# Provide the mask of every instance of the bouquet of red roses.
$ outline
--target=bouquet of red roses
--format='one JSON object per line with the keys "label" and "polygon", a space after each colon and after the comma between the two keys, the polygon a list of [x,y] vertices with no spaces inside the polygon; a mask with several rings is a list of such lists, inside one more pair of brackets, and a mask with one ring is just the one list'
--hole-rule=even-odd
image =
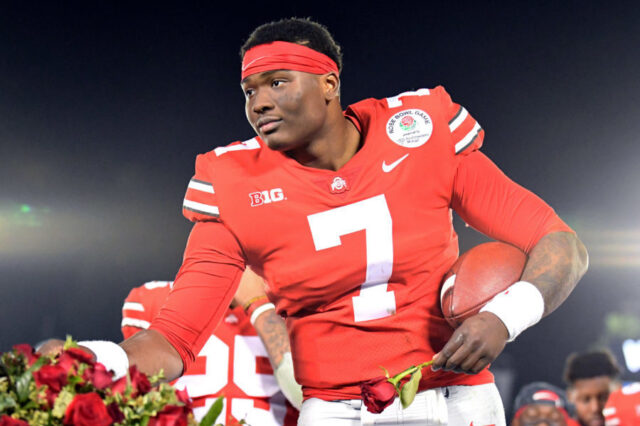
{"label": "bouquet of red roses", "polygon": [[[190,399],[185,391],[177,390],[166,383],[161,383],[162,374],[149,377],[131,366],[126,376],[114,381],[111,373],[102,364],[94,362],[89,354],[79,349],[72,339],[68,338],[63,351],[57,356],[43,356],[36,354],[31,346],[25,344],[13,346],[13,350],[0,355],[0,426],[56,425],[97,426],[103,425],[182,426],[199,424],[193,418]],[[199,425],[212,426],[222,409],[222,399],[218,399]]]}

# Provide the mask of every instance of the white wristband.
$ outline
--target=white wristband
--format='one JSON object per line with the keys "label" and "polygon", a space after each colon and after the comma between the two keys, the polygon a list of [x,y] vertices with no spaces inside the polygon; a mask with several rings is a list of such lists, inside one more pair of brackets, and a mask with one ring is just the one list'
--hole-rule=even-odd
{"label": "white wristband", "polygon": [[509,333],[509,341],[513,341],[519,334],[527,328],[535,324],[541,319],[544,312],[544,300],[539,290],[531,283],[524,281],[518,281],[502,292],[498,294],[481,309],[480,312],[490,312],[496,315],[503,322]]}
{"label": "white wristband", "polygon": [[303,395],[301,386],[296,381],[294,375],[293,365],[291,352],[285,352],[282,360],[275,370],[274,375],[279,386],[282,392],[286,398],[296,409],[300,410],[303,400]]}
{"label": "white wristband", "polygon": [[274,309],[275,311],[275,307],[273,303],[267,303],[262,305],[255,309],[250,318],[250,323],[255,326],[255,321],[256,321],[259,315],[268,310]]}
{"label": "white wristband", "polygon": [[121,378],[127,374],[129,367],[129,362],[128,357],[124,349],[117,344],[111,341],[91,340],[89,341],[78,341],[78,345],[86,347],[94,353],[96,357],[96,361],[104,365],[106,369],[114,372],[114,380]]}

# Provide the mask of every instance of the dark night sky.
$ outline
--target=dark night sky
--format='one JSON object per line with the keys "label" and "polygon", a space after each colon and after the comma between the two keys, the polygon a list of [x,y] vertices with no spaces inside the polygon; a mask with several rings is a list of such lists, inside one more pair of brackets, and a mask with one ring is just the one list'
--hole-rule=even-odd
{"label": "dark night sky", "polygon": [[[212,2],[162,4],[121,1],[99,6],[84,3],[4,2],[0,14],[0,297],[0,350],[22,341],[33,343],[53,335],[119,340],[120,304],[131,287],[153,279],[173,279],[190,226],[179,211],[196,154],[253,135],[244,117],[242,93],[239,89],[239,46],[257,24],[287,16],[310,16],[328,26],[344,49],[343,104],[441,84],[480,121],[486,131],[484,150],[510,177],[544,197],[581,236],[590,250],[592,268],[565,305],[506,349],[523,382],[541,378],[559,384],[563,358],[571,351],[584,349],[599,337],[606,312],[623,308],[625,300],[640,300],[637,275],[640,270],[640,167],[640,119],[640,9],[632,3],[551,2],[455,2],[431,4],[424,2],[392,2],[380,7],[350,2],[312,6],[266,3],[256,9],[237,6],[215,7]],[[463,250],[482,240],[472,231],[459,227]]]}

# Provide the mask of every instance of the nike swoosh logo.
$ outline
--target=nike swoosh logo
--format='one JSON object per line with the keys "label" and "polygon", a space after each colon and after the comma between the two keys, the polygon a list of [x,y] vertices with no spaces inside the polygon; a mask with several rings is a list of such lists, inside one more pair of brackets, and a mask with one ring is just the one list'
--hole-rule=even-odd
{"label": "nike swoosh logo", "polygon": [[383,160],[382,167],[383,172],[388,173],[390,172],[397,166],[405,159],[410,155],[408,153],[394,162],[390,164],[386,164],[385,160],[384,162]]}
{"label": "nike swoosh logo", "polygon": [[243,66],[241,71],[243,72],[250,66],[257,61],[261,60],[262,59],[266,58],[266,56],[261,56],[263,57],[259,57],[251,61]]}

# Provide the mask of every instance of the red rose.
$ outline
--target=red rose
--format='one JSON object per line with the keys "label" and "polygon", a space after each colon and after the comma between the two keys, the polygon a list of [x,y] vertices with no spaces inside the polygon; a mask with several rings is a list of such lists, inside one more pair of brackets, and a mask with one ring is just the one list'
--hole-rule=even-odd
{"label": "red rose", "polygon": [[[147,393],[151,390],[151,385],[146,375],[138,370],[135,365],[129,366],[129,377],[132,388],[131,397],[135,398],[139,395],[143,395]],[[123,394],[127,388],[128,378],[125,376],[114,382],[111,386],[111,390],[113,394]]]}
{"label": "red rose", "polygon": [[17,352],[23,355],[27,360],[29,366],[36,362],[40,355],[36,355],[34,349],[28,344],[19,344],[12,347]]}
{"label": "red rose", "polygon": [[59,365],[45,365],[35,372],[33,374],[37,385],[40,386],[44,385],[48,386],[50,390],[57,393],[67,384],[67,371]]}
{"label": "red rose", "polygon": [[77,365],[77,360],[72,357],[66,353],[62,353],[57,357],[56,365],[63,369],[67,372],[75,374],[75,370]]}
{"label": "red rose", "polygon": [[76,348],[69,348],[61,353],[58,358],[57,365],[59,365],[67,371],[69,372],[73,368],[75,369],[79,363],[84,363],[91,366],[95,364],[94,363],[92,355],[80,349]]}
{"label": "red rose", "polygon": [[122,423],[125,419],[125,417],[123,413],[120,409],[117,403],[115,401],[113,402],[107,406],[107,410],[110,416],[114,423]]}
{"label": "red rose", "polygon": [[113,420],[108,411],[104,403],[98,394],[93,392],[84,394],[77,394],[66,409],[65,415],[63,421],[63,425],[84,426],[108,426],[112,424]]}
{"label": "red rose", "polygon": [[192,408],[192,400],[188,394],[187,389],[185,388],[183,389],[176,389],[176,395],[179,401],[185,404],[188,408]]}
{"label": "red rose", "polygon": [[151,385],[149,381],[147,376],[139,371],[135,365],[131,365],[129,369],[129,375],[131,379],[131,383],[133,390],[132,396],[135,397],[138,395],[143,395],[147,393],[151,390]]}
{"label": "red rose", "polygon": [[104,389],[112,384],[112,373],[106,370],[106,368],[101,363],[96,363],[92,367],[88,368],[84,371],[83,376],[84,380],[91,383],[95,387],[98,389]]}
{"label": "red rose", "polygon": [[389,382],[386,377],[381,376],[365,382],[360,385],[361,389],[362,399],[369,412],[376,413],[380,413],[395,400],[396,390],[392,383]]}
{"label": "red rose", "polygon": [[123,394],[126,389],[127,383],[127,377],[125,376],[114,382],[111,388],[113,394]]}
{"label": "red rose", "polygon": [[46,388],[45,395],[49,409],[54,407],[55,401],[59,393],[60,392],[55,392],[48,388]]}
{"label": "red rose", "polygon": [[26,422],[21,420],[15,419],[11,417],[6,415],[2,415],[2,417],[0,417],[0,426],[28,426],[30,425]]}
{"label": "red rose", "polygon": [[94,359],[93,355],[79,348],[70,348],[63,352],[67,354],[73,358],[79,361],[90,365],[94,365]]}
{"label": "red rose", "polygon": [[149,420],[148,426],[187,426],[187,421],[189,412],[188,408],[184,406],[168,405],[155,417]]}

